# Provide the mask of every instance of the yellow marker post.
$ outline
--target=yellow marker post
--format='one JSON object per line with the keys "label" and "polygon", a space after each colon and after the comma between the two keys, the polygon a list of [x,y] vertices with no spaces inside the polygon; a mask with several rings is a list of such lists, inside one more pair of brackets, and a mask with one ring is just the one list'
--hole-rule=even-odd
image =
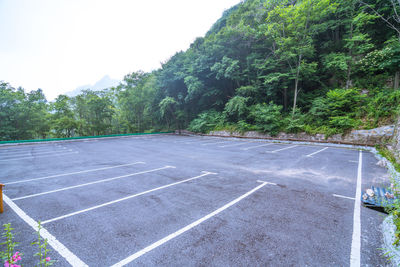
{"label": "yellow marker post", "polygon": [[2,191],[4,186],[4,184],[0,184],[0,213],[3,213],[4,209],[3,204],[3,195]]}

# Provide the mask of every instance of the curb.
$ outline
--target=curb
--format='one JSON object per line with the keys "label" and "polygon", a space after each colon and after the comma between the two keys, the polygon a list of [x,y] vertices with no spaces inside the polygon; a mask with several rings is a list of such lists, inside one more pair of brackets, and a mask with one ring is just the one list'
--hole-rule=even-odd
{"label": "curb", "polygon": [[385,254],[389,259],[391,263],[395,266],[400,266],[400,250],[394,246],[393,245],[396,228],[393,222],[393,220],[392,215],[388,215],[385,219],[382,224],[381,228],[383,235],[384,248]]}

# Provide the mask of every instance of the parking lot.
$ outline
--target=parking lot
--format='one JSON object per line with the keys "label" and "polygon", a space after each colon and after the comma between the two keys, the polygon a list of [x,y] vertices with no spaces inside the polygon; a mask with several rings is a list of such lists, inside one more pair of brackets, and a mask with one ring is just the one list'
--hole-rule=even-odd
{"label": "parking lot", "polygon": [[383,219],[382,213],[359,206],[360,191],[370,187],[387,185],[389,180],[385,169],[376,165],[377,160],[371,152],[328,146],[273,143],[265,140],[164,134],[115,138],[93,139],[65,142],[0,147],[0,183],[4,183],[5,212],[0,215],[1,224],[11,222],[21,243],[18,249],[26,253],[25,266],[33,266],[28,256],[35,253],[29,243],[34,240],[33,228],[39,219],[44,227],[43,235],[49,239],[52,259],[58,260],[55,266],[137,266],[311,266],[347,266],[358,261],[363,266],[384,266],[386,262],[383,256],[380,226]]}

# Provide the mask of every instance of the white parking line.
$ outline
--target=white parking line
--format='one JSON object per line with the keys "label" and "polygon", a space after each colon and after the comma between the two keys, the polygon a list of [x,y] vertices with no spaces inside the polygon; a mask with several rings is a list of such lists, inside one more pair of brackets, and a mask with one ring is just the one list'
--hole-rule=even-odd
{"label": "white parking line", "polygon": [[219,142],[214,142],[201,144],[202,146],[209,145],[218,144],[232,142],[230,141],[217,141]]}
{"label": "white parking line", "polygon": [[355,198],[341,195],[335,194],[332,195],[335,197],[342,198],[346,199],[355,200]]}
{"label": "white parking line", "polygon": [[361,212],[360,208],[361,204],[361,195],[362,173],[362,150],[360,150],[359,155],[357,179],[357,183],[355,199],[354,207],[353,228],[352,241],[350,259],[350,267],[360,267],[360,261],[361,255],[360,257],[361,243]]}
{"label": "white parking line", "polygon": [[[78,266],[82,267],[84,266],[89,266],[81,260],[66,247],[52,235],[44,228],[40,229],[40,234],[43,239],[47,239],[48,244],[50,244],[53,248],[56,251],[63,257],[73,266]],[[22,210],[11,200],[3,193],[3,198],[5,203],[26,223],[36,231],[38,231],[38,223],[35,221]]]}
{"label": "white parking line", "polygon": [[48,155],[32,156],[28,157],[14,158],[10,159],[6,159],[0,160],[1,161],[9,161],[18,160],[29,159],[33,159],[45,157],[49,157],[65,155],[71,154],[75,154],[80,153],[76,151],[76,152],[57,153],[52,154]]}
{"label": "white parking line", "polygon": [[245,142],[241,141],[241,143],[237,143],[228,145],[224,145],[220,146],[218,146],[222,148],[229,147],[238,146],[251,143],[258,142],[256,141]]}
{"label": "white parking line", "polygon": [[181,140],[177,141],[174,141],[174,143],[181,143],[190,142],[187,140]]}
{"label": "white parking line", "polygon": [[286,147],[284,148],[271,151],[266,151],[269,153],[274,153],[285,150],[293,148],[299,146],[297,145],[292,145],[294,146]]}
{"label": "white parking line", "polygon": [[195,177],[190,178],[177,182],[169,184],[152,189],[139,193],[129,196],[112,201],[86,209],[71,213],[51,219],[42,222],[42,224],[45,224],[59,220],[79,214],[103,207],[123,201],[137,197],[146,194],[159,190],[166,188],[183,183],[200,178],[201,177],[212,174],[218,174],[216,173],[203,171],[203,174],[200,175]]}
{"label": "white parking line", "polygon": [[278,185],[275,183],[269,182],[261,180],[257,180],[258,183],[264,183],[272,185]]}
{"label": "white parking line", "polygon": [[143,171],[129,174],[110,178],[99,180],[92,182],[67,187],[49,191],[44,192],[40,193],[23,196],[12,199],[13,201],[30,198],[39,196],[68,190],[72,189],[91,185],[106,182],[124,178],[138,175],[157,171],[170,168],[176,168],[173,166],[163,166],[165,167],[150,170],[146,171]]}
{"label": "white parking line", "polygon": [[215,138],[208,138],[206,139],[193,139],[184,141],[185,144],[200,143],[205,143],[203,142],[209,143],[213,143],[217,140],[221,141],[221,139]]}
{"label": "white parking line", "polygon": [[184,142],[184,144],[189,144],[198,143],[198,141],[188,141]]}
{"label": "white parking line", "polygon": [[[8,153],[4,155],[5,157],[5,158],[9,159],[6,157],[13,157],[28,156],[32,156],[48,154],[55,153],[62,153],[66,152],[66,150],[62,150],[56,151],[52,150],[54,151],[49,151],[41,152],[43,151],[38,152],[34,151],[28,152],[24,152],[25,154],[20,153],[16,154],[8,154]],[[73,150],[71,149],[67,151],[69,152],[73,152]],[[0,157],[3,156],[3,155],[0,155]]]}
{"label": "white parking line", "polygon": [[28,182],[41,180],[59,177],[77,174],[92,172],[97,171],[110,169],[117,168],[134,165],[139,164],[146,164],[143,162],[135,162],[133,163],[126,164],[120,165],[100,168],[74,172],[62,174],[53,175],[49,176],[42,177],[30,179],[22,180],[6,183],[5,184],[5,185],[9,185],[13,184],[22,183]]}
{"label": "white parking line", "polygon": [[311,157],[316,154],[317,154],[329,148],[327,147],[326,147],[322,149],[310,154],[306,155],[306,157]]}
{"label": "white parking line", "polygon": [[237,198],[225,205],[218,209],[199,219],[188,225],[169,235],[159,240],[139,251],[128,257],[111,266],[113,267],[117,267],[126,265],[130,263],[136,259],[158,247],[180,235],[186,232],[202,223],[207,220],[213,217],[232,206],[252,194],[266,185],[265,182],[251,190]]}
{"label": "white parking line", "polygon": [[182,140],[174,141],[174,143],[182,143],[193,142],[197,142],[197,140],[191,139],[187,140]]}
{"label": "white parking line", "polygon": [[270,143],[266,144],[260,145],[244,148],[240,149],[242,150],[247,150],[256,148],[261,147],[273,145],[273,143]]}
{"label": "white parking line", "polygon": [[41,152],[54,151],[58,150],[59,151],[64,151],[61,149],[67,149],[63,147],[55,147],[37,148],[33,147],[31,148],[26,148],[17,150],[13,150],[5,151],[0,150],[0,155],[17,154],[29,153],[34,152]]}

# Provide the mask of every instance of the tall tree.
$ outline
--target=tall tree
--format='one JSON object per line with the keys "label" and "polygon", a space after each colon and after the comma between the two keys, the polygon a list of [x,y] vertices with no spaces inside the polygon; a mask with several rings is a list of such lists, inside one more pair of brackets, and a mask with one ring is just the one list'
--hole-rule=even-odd
{"label": "tall tree", "polygon": [[[372,10],[373,14],[375,15],[384,21],[388,27],[395,31],[397,35],[397,39],[400,44],[400,0],[390,0],[392,8],[390,13],[388,14],[383,12],[385,11],[381,11],[372,4],[369,4],[363,1],[359,1],[371,10]],[[394,88],[396,91],[399,87],[400,79],[400,69],[399,67],[395,70],[394,81]]]}
{"label": "tall tree", "polygon": [[312,60],[315,50],[313,41],[313,37],[322,31],[326,30],[327,26],[324,20],[328,15],[335,11],[336,7],[328,0],[300,0],[302,1],[285,2],[277,6],[269,12],[266,21],[266,35],[274,40],[272,49],[275,56],[278,61],[286,63],[288,70],[287,69],[288,78],[294,81],[292,114],[294,115],[296,108],[299,89],[299,81],[305,77],[309,77],[316,72],[317,63]]}

